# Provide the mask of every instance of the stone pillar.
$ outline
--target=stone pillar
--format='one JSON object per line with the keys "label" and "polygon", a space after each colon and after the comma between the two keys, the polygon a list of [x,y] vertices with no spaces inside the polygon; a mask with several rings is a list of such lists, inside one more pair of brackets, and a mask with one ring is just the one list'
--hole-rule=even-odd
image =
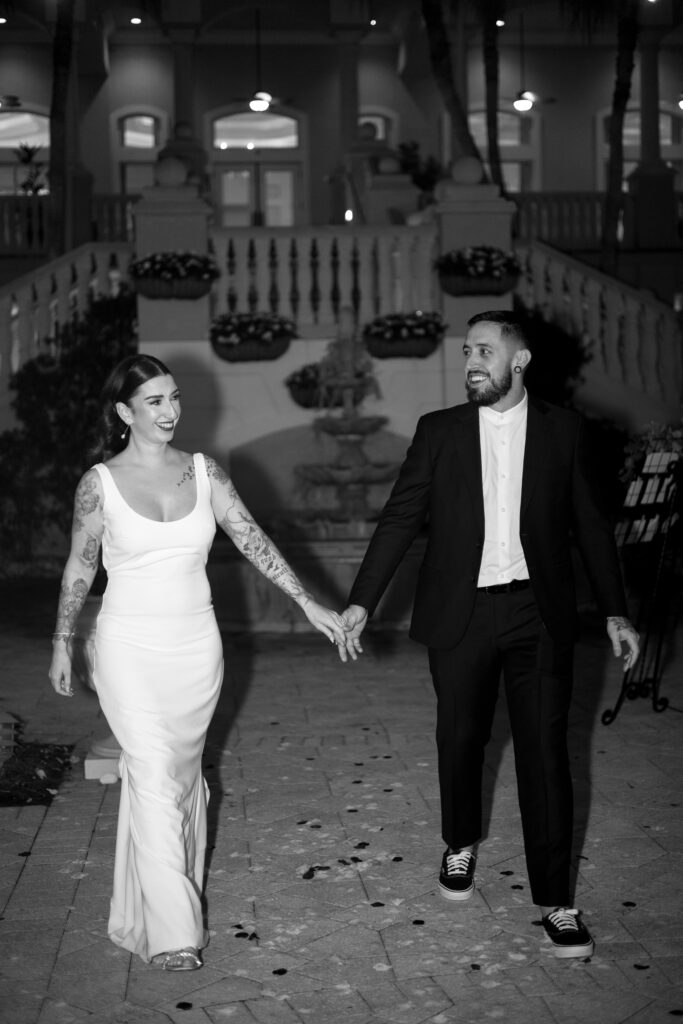
{"label": "stone pillar", "polygon": [[358,85],[358,52],[360,41],[368,30],[370,17],[368,0],[329,0],[330,25],[338,45],[339,65],[339,106],[338,113],[339,135],[339,171],[335,176],[338,186],[333,193],[331,217],[333,223],[343,223],[346,204],[346,176],[348,169],[345,163],[346,154],[350,153],[358,139],[359,92]]}
{"label": "stone pillar", "polygon": [[659,130],[659,90],[658,73],[659,45],[665,30],[660,26],[642,27],[639,38],[640,56],[640,117],[641,145],[640,164],[629,177],[628,186],[633,199],[633,243],[637,249],[661,249],[677,246],[677,235],[676,198],[674,185],[675,171],[664,163],[661,158]]}
{"label": "stone pillar", "polygon": [[65,126],[67,143],[65,189],[65,229],[64,234],[65,252],[92,240],[92,216],[93,175],[86,169],[81,160],[79,135],[81,123],[79,87],[80,83],[79,64],[80,51],[79,40],[82,29],[78,22],[74,27],[74,34],[68,94],[68,108]]}
{"label": "stone pillar", "polygon": [[[516,208],[514,203],[501,197],[498,186],[489,184],[460,184],[449,180],[438,183],[435,194],[437,201],[434,211],[438,227],[438,253],[469,246],[488,245],[507,251],[511,249],[511,223]],[[443,353],[444,371],[442,400],[445,407],[465,401],[463,344],[468,319],[477,313],[487,310],[511,309],[513,304],[513,292],[500,295],[483,294],[456,296],[441,293],[441,307],[444,318],[449,325]]]}
{"label": "stone pillar", "polygon": [[[210,321],[209,295],[195,299],[149,299],[143,296],[138,297],[138,320],[139,350],[163,360],[177,377],[184,394],[183,411],[178,436],[178,444],[188,450],[203,450],[211,431],[207,424],[216,411],[208,407],[206,381],[212,374],[211,348],[208,342]],[[208,252],[208,222],[211,211],[207,203],[199,197],[197,186],[178,183],[185,176],[177,159],[170,159],[159,166],[158,177],[171,182],[146,189],[134,209],[136,245],[136,255],[141,256],[154,252],[173,250],[192,250],[202,253]],[[176,174],[165,174],[172,169]]]}

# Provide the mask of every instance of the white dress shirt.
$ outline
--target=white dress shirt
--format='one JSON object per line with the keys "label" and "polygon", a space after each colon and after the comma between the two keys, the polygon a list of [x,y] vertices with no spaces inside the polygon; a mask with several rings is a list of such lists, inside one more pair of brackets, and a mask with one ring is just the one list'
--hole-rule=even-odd
{"label": "white dress shirt", "polygon": [[528,579],[529,575],[520,540],[520,513],[523,464],[526,434],[528,401],[526,390],[521,402],[502,413],[485,406],[479,407],[479,420],[485,523],[485,535],[482,560],[477,586],[481,587],[510,582],[514,579]]}

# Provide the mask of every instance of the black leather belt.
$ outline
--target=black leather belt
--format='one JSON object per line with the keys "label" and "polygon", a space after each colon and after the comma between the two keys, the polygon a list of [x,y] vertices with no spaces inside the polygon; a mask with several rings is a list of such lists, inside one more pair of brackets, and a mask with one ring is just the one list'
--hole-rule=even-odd
{"label": "black leather belt", "polygon": [[491,594],[496,594],[520,591],[527,590],[530,586],[530,579],[514,579],[509,582],[477,588],[479,591]]}

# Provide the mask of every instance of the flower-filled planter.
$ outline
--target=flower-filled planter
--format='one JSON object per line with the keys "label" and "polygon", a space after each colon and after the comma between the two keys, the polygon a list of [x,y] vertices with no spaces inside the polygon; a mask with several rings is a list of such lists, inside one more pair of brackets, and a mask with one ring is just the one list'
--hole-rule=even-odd
{"label": "flower-filled planter", "polygon": [[129,267],[129,274],[132,287],[141,295],[150,299],[196,299],[210,292],[212,283],[220,274],[215,260],[210,256],[191,251],[167,251],[153,253],[133,260]]}
{"label": "flower-filled planter", "polygon": [[491,246],[483,245],[453,250],[443,254],[435,260],[434,266],[438,273],[440,284],[444,292],[453,296],[475,294],[503,294],[515,288],[521,269],[521,265],[516,255]]}
{"label": "flower-filled planter", "polygon": [[210,339],[213,349],[219,357],[231,362],[246,361],[274,360],[283,355],[289,347],[291,339],[296,336],[296,326],[291,319],[272,313],[233,313],[221,314],[213,319],[210,329]]}
{"label": "flower-filled planter", "polygon": [[377,317],[364,327],[363,338],[368,352],[375,358],[425,358],[433,353],[443,338],[447,326],[438,312],[423,312],[418,310],[408,313],[389,314]]}

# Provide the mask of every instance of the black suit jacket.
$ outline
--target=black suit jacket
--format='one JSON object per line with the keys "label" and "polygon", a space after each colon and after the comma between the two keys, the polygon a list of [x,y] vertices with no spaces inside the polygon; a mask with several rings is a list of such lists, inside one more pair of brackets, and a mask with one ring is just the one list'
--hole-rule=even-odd
{"label": "black suit jacket", "polygon": [[[371,615],[403,556],[425,523],[428,529],[427,546],[418,579],[410,631],[413,640],[444,650],[456,645],[466,629],[473,610],[484,541],[484,515],[478,408],[469,403],[427,414],[420,419],[397,480],[386,503],[350,593],[349,603],[364,606]],[[577,633],[577,616],[571,545],[574,537],[581,552],[601,611],[606,615],[628,615],[612,525],[600,507],[590,482],[583,419],[578,414],[529,397],[520,516],[520,536],[535,598],[545,626],[556,640],[571,640]]]}

